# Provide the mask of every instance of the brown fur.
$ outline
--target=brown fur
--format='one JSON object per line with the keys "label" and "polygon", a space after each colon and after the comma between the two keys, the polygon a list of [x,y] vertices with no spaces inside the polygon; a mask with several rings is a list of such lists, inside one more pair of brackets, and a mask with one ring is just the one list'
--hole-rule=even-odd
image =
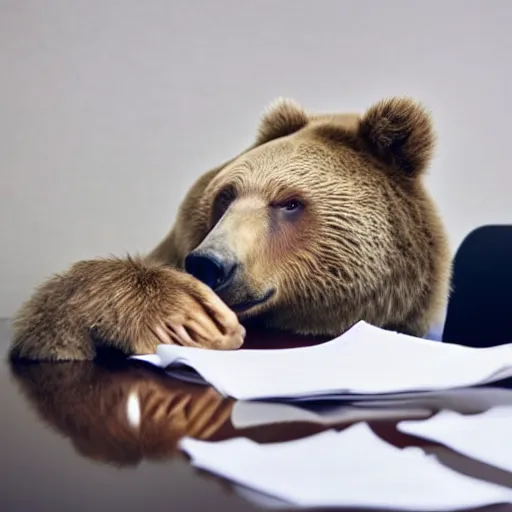
{"label": "brown fur", "polygon": [[[432,156],[435,140],[430,117],[423,107],[407,97],[380,101],[361,116],[354,114],[308,115],[290,100],[274,103],[261,122],[255,144],[236,157],[199,178],[181,205],[174,227],[163,241],[144,259],[110,259],[81,262],[43,284],[23,306],[16,318],[12,357],[57,360],[94,358],[97,342],[112,345],[126,354],[152,352],[159,341],[223,349],[240,347],[245,332],[238,322],[256,317],[266,326],[306,334],[337,336],[359,320],[422,337],[446,304],[449,289],[450,259],[444,230],[435,208],[421,181]],[[186,255],[198,247],[229,249],[240,264],[231,287],[218,295],[182,270]],[[271,294],[268,300],[236,315],[231,310],[244,301],[262,298]],[[286,213],[286,203],[297,198],[304,206],[295,213]]]}

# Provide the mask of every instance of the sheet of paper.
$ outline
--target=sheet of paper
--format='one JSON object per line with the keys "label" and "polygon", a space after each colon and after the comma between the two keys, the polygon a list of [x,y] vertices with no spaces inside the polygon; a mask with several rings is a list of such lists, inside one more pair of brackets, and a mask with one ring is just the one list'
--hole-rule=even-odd
{"label": "sheet of paper", "polygon": [[426,455],[420,448],[398,449],[379,439],[365,423],[359,423],[341,432],[329,431],[296,441],[259,445],[245,438],[237,438],[215,443],[185,438],[180,441],[180,448],[190,456],[193,466],[212,473],[237,484],[297,506],[308,507],[365,507],[401,510],[461,510],[494,504],[512,502],[512,489],[468,477],[442,465],[435,457]]}
{"label": "sheet of paper", "polygon": [[322,425],[333,425],[345,423],[352,423],[358,421],[397,420],[428,418],[431,414],[431,410],[425,408],[411,407],[396,408],[390,407],[356,407],[348,405],[323,406],[319,403],[301,406],[299,404],[272,402],[246,401],[236,401],[231,412],[231,423],[236,429],[251,428],[265,425],[295,422],[304,422]]}
{"label": "sheet of paper", "polygon": [[398,424],[398,429],[405,433],[433,441],[443,445],[463,455],[504,470],[512,472],[512,447],[510,449],[512,428],[512,406],[499,406],[482,413],[473,415],[464,415],[451,411],[442,411],[430,419],[417,421],[403,421]]}
{"label": "sheet of paper", "polygon": [[[192,369],[224,395],[240,400],[326,398],[355,395],[366,395],[447,389],[481,384],[512,376],[512,344],[482,349],[429,341],[380,329],[364,322],[360,322],[341,336],[331,341],[316,346],[292,349],[270,350],[244,350],[222,351],[167,345],[158,345],[156,354],[159,359],[157,365],[175,372],[182,368]],[[152,354],[150,357],[138,356],[137,359],[155,364],[156,358]]]}

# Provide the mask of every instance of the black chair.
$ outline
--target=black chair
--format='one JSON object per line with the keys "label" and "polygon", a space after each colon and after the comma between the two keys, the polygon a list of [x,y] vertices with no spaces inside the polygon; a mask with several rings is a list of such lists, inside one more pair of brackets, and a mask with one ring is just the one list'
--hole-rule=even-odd
{"label": "black chair", "polygon": [[451,342],[473,347],[485,347],[512,342],[512,225],[489,225],[475,229],[463,241],[457,251],[454,260],[452,291],[447,310],[442,338],[444,342]]}

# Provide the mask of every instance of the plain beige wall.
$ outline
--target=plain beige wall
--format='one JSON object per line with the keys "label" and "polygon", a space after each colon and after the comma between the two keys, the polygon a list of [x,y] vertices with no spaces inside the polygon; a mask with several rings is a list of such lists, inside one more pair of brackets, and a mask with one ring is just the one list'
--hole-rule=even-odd
{"label": "plain beige wall", "polygon": [[424,101],[434,114],[440,138],[437,156],[427,181],[446,222],[454,249],[469,230],[483,223],[512,222],[511,184],[512,1],[508,0],[301,1],[107,0],[0,0],[0,316],[10,316],[38,282],[78,259],[151,249],[170,228],[179,201],[198,174],[234,154],[252,141],[261,111],[275,96],[290,96],[311,110],[360,110],[384,96],[406,94]]}

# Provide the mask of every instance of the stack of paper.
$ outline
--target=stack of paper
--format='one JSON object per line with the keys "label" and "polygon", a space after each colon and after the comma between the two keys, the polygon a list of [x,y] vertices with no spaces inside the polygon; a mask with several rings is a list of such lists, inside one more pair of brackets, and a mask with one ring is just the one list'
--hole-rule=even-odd
{"label": "stack of paper", "polygon": [[450,411],[443,411],[428,420],[418,421],[405,421],[398,424],[398,429],[405,433],[427,439],[443,445],[463,455],[512,473],[512,448],[510,448],[510,439],[512,431],[512,406],[502,406],[493,408],[483,413],[469,416]]}
{"label": "stack of paper", "polygon": [[460,388],[488,383],[512,376],[512,344],[482,349],[429,341],[380,329],[365,322],[360,322],[341,336],[323,344],[304,348],[273,350],[245,350],[221,351],[159,344],[156,354],[135,358],[166,369],[172,374],[188,380],[200,380],[213,386],[223,395],[242,400],[302,400],[339,398],[369,398],[374,395]]}
{"label": "stack of paper", "polygon": [[512,489],[464,476],[444,466],[435,458],[416,448],[398,449],[379,439],[366,424],[360,423],[341,432],[329,431],[296,441],[259,445],[245,438],[238,438],[216,443],[183,438],[179,445],[191,458],[193,465],[251,489],[297,506],[310,507],[359,507],[404,510],[460,510],[501,503],[512,503]]}

